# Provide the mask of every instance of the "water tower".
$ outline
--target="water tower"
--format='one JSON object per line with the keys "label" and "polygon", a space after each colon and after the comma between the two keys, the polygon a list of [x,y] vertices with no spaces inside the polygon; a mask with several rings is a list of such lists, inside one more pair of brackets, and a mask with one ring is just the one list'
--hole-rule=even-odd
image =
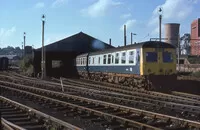
{"label": "water tower", "polygon": [[176,23],[168,23],[166,24],[165,25],[165,38],[167,39],[164,41],[175,46],[176,47],[178,47],[179,31],[180,24]]}

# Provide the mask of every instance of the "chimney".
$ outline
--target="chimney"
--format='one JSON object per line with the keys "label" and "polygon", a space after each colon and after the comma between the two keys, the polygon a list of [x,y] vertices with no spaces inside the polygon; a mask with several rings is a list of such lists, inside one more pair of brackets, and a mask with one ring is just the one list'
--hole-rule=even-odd
{"label": "chimney", "polygon": [[109,40],[109,45],[111,45],[111,37]]}
{"label": "chimney", "polygon": [[126,46],[126,25],[124,25],[124,46]]}

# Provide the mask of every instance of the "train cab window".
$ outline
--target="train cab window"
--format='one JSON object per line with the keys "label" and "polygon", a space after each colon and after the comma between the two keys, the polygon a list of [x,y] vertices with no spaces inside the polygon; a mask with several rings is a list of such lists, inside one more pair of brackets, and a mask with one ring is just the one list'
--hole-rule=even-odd
{"label": "train cab window", "polygon": [[106,57],[108,56],[104,55],[103,64],[106,64]]}
{"label": "train cab window", "polygon": [[111,54],[109,54],[108,57],[108,64],[111,64]]}
{"label": "train cab window", "polygon": [[163,52],[163,62],[167,63],[172,62],[173,62],[173,56],[171,52]]}
{"label": "train cab window", "polygon": [[158,52],[146,52],[146,62],[157,62],[157,57],[158,59],[157,53]]}
{"label": "train cab window", "polygon": [[115,64],[118,64],[119,62],[119,53],[116,53],[115,56]]}
{"label": "train cab window", "polygon": [[129,53],[129,63],[132,64],[134,63],[134,53],[135,52],[131,51]]}
{"label": "train cab window", "polygon": [[100,55],[98,59],[98,64],[100,64],[100,59],[101,61]]}
{"label": "train cab window", "polygon": [[121,59],[121,63],[124,64],[126,63],[126,52],[123,52],[122,55]]}

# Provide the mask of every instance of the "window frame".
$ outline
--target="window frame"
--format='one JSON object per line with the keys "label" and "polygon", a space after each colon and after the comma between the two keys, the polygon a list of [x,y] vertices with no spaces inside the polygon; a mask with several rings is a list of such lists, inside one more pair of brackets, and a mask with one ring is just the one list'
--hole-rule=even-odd
{"label": "window frame", "polygon": [[[128,63],[130,64],[135,64],[135,51],[134,50],[130,50],[128,53]],[[130,61],[131,61],[133,62],[131,63]],[[131,58],[132,60],[129,59]],[[130,54],[131,53],[133,54]]]}
{"label": "window frame", "polygon": [[[158,52],[145,52],[145,58],[147,63],[154,63],[158,62]],[[156,54],[156,60],[150,61],[151,60],[147,61],[147,53],[152,53]]]}
{"label": "window frame", "polygon": [[[162,62],[165,63],[173,63],[174,61],[173,57],[173,53],[171,52],[165,51],[163,52],[162,53]],[[169,53],[170,55],[170,59],[171,57],[170,61],[163,61],[165,60],[164,56],[164,53]]]}
{"label": "window frame", "polygon": [[111,64],[111,56],[112,58],[111,54],[107,54],[107,64]]}
{"label": "window frame", "polygon": [[[120,57],[121,61],[121,64],[126,64],[126,60],[127,62],[126,57],[127,56],[126,51],[122,51],[121,54],[121,59]],[[125,62],[122,62],[123,58],[122,60],[123,56],[125,58]],[[125,54],[125,56],[122,55]]]}
{"label": "window frame", "polygon": [[[120,52],[115,52],[114,64],[120,64]],[[118,63],[115,61],[118,60]],[[118,53],[118,57],[117,55]]]}
{"label": "window frame", "polygon": [[103,56],[103,63],[104,65],[107,64],[107,55],[105,53]]}

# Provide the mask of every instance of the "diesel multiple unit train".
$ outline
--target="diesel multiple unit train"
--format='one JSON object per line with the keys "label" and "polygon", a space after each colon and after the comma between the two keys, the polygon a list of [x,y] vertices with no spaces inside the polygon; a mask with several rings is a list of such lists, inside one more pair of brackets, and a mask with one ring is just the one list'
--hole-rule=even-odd
{"label": "diesel multiple unit train", "polygon": [[81,54],[76,57],[76,66],[78,73],[81,77],[98,81],[105,81],[118,84],[127,85],[131,87],[137,87],[142,88],[147,90],[164,89],[168,83],[171,83],[176,80],[176,51],[174,46],[170,44],[164,42],[154,41],[148,41],[144,42],[126,46],[109,49],[104,49],[106,50],[96,52]]}

